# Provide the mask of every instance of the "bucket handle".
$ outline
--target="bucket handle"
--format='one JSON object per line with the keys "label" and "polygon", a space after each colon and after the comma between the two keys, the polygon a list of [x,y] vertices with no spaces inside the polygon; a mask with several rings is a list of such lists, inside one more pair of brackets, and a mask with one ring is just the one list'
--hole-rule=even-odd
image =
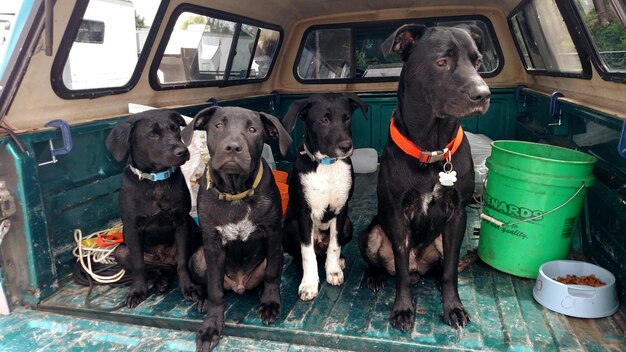
{"label": "bucket handle", "polygon": [[582,182],[579,188],[570,198],[560,205],[546,212],[533,217],[509,223],[505,223],[494,218],[488,215],[481,212],[480,218],[489,222],[499,227],[505,227],[514,225],[525,222],[531,221],[541,217],[545,216],[558,210],[566,205],[576,197],[585,187],[585,183]]}

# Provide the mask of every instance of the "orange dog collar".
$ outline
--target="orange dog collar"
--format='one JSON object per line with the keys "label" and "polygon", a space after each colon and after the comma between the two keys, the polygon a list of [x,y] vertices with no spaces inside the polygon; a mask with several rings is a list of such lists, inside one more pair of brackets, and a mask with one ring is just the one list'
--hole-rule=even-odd
{"label": "orange dog collar", "polygon": [[398,130],[395,124],[395,116],[392,116],[390,124],[390,134],[393,141],[403,152],[417,159],[423,163],[432,163],[446,159],[450,159],[452,155],[456,152],[462,141],[464,135],[462,127],[459,125],[455,138],[447,144],[443,150],[435,151],[425,151],[419,148]]}

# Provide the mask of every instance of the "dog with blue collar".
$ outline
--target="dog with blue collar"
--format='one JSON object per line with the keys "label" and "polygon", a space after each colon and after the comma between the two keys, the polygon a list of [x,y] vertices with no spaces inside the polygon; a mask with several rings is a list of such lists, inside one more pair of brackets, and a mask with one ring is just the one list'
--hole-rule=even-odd
{"label": "dog with blue collar", "polygon": [[201,246],[201,236],[200,229],[189,213],[191,209],[191,197],[183,174],[179,168],[189,159],[189,152],[181,140],[180,127],[187,125],[181,115],[176,112],[168,110],[150,110],[134,115],[114,127],[109,134],[106,141],[107,148],[116,160],[122,162],[126,161],[126,166],[123,171],[119,199],[120,216],[123,224],[124,243],[118,246],[112,255],[133,279],[126,303],[127,307],[134,308],[147,298],[148,290],[148,281],[152,280],[157,293],[164,293],[168,288],[170,276],[165,274],[155,278],[146,278],[146,265],[155,264],[176,267],[180,289],[186,299],[197,301],[203,296],[202,288],[192,282],[187,264],[193,251]]}
{"label": "dog with blue collar", "polygon": [[283,120],[286,129],[293,132],[297,119],[303,120],[304,128],[304,138],[298,150],[291,175],[289,187],[289,203],[283,226],[283,249],[294,257],[296,262],[302,262],[303,276],[299,289],[299,298],[306,301],[316,298],[319,291],[319,283],[317,258],[325,256],[326,282],[332,285],[341,285],[344,281],[343,269],[345,262],[341,255],[341,247],[346,245],[352,237],[353,227],[348,214],[348,203],[354,188],[354,173],[350,157],[353,150],[351,129],[353,112],[359,107],[367,117],[367,107],[356,94],[345,94],[330,93],[312,95],[308,98],[296,101],[290,107]]}

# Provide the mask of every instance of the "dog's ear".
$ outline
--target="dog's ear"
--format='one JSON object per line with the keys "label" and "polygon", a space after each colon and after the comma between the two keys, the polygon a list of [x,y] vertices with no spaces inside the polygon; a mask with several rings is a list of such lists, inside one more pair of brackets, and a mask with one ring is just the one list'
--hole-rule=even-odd
{"label": "dog's ear", "polygon": [[350,104],[352,112],[354,112],[357,108],[361,109],[366,119],[367,119],[368,109],[367,105],[355,94],[353,93],[346,93],[348,94],[344,94],[344,95],[348,100]]}
{"label": "dog's ear", "polygon": [[484,33],[481,28],[475,25],[469,24],[459,24],[454,27],[462,29],[468,32],[475,43],[479,52],[483,53],[484,49]]}
{"label": "dog's ear", "polygon": [[419,24],[405,24],[397,29],[396,31],[381,44],[381,49],[385,57],[393,51],[401,56],[402,61],[406,61],[409,57],[415,44],[422,36],[427,28],[423,25]]}
{"label": "dog's ear", "polygon": [[279,146],[281,154],[285,156],[291,143],[292,143],[292,139],[289,133],[283,126],[277,117],[263,112],[259,112],[260,118],[264,125],[267,135],[272,138],[277,138],[279,142]]}
{"label": "dog's ear", "polygon": [[219,106],[211,106],[213,107],[206,108],[197,113],[194,117],[190,124],[185,127],[181,133],[182,141],[188,146],[192,143],[193,135],[194,130],[200,130],[204,129],[211,118],[220,108]]}
{"label": "dog's ear", "polygon": [[292,132],[295,126],[297,117],[304,119],[309,110],[312,104],[308,98],[295,101],[291,104],[287,112],[283,118],[283,124],[288,132]]}
{"label": "dog's ear", "polygon": [[129,150],[130,138],[133,126],[133,121],[128,120],[118,124],[112,129],[107,137],[106,142],[106,146],[109,151],[112,155],[117,161],[122,161],[125,157]]}
{"label": "dog's ear", "polygon": [[180,126],[187,126],[187,125],[182,115],[177,112],[173,111],[170,111],[170,114],[167,116]]}

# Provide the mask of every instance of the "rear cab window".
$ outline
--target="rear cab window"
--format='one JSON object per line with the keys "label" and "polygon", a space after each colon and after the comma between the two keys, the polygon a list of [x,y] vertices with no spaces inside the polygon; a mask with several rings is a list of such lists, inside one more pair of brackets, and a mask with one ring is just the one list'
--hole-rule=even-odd
{"label": "rear cab window", "polygon": [[181,5],[175,11],[165,30],[166,34],[158,50],[151,69],[150,79],[152,87],[157,90],[177,88],[239,84],[265,80],[270,73],[283,36],[280,27],[253,20],[190,5]]}
{"label": "rear cab window", "polygon": [[339,81],[350,82],[389,81],[398,79],[402,66],[402,61],[398,55],[388,55],[381,51],[381,45],[397,28],[406,23],[412,22],[419,23],[429,26],[455,26],[459,25],[472,26],[482,32],[480,44],[483,55],[483,64],[478,71],[485,77],[491,77],[498,73],[502,65],[502,56],[492,26],[488,19],[479,16],[469,18],[465,17],[440,19],[421,19],[386,22],[355,23],[327,26],[313,26],[307,29],[304,35],[294,69],[294,74],[297,80],[303,83],[335,82]]}

